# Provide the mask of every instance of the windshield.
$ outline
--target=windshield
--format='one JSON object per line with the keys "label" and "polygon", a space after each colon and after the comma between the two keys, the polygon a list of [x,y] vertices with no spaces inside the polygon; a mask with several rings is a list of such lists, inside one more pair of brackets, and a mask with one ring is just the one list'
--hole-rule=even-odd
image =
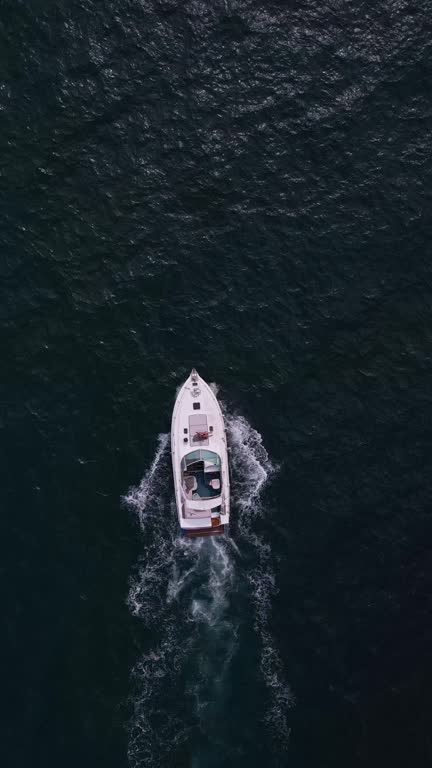
{"label": "windshield", "polygon": [[215,452],[202,449],[200,449],[191,452],[184,457],[182,461],[182,468],[183,470],[188,468],[196,462],[204,462],[206,469],[216,468],[220,468],[221,462],[220,457]]}

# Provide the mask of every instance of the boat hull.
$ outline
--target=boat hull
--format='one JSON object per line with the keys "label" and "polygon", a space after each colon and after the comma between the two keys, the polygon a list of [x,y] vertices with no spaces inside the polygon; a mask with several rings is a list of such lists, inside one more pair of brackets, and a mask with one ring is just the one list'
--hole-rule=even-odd
{"label": "boat hull", "polygon": [[173,412],[171,428],[171,449],[177,514],[181,530],[189,537],[220,535],[226,531],[229,522],[230,500],[229,493],[230,489],[226,432],[221,408],[213,391],[194,369],[177,394]]}
{"label": "boat hull", "polygon": [[223,525],[219,525],[211,528],[205,528],[193,530],[184,531],[184,534],[189,538],[203,537],[210,536],[221,535],[226,534],[227,526]]}

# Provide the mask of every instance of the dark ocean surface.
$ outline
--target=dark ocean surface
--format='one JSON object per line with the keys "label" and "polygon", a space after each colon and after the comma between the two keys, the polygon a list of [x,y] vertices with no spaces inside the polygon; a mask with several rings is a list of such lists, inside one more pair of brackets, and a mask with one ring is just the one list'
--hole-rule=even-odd
{"label": "dark ocean surface", "polygon": [[[1,767],[10,768],[343,768],[396,766],[418,768],[432,764],[432,452],[432,5],[424,0],[341,1],[181,0],[0,0],[0,230],[2,578],[3,651]],[[230,538],[187,542],[179,538],[174,510],[168,434],[175,393],[193,366],[218,389],[229,429],[233,491],[232,528]]]}

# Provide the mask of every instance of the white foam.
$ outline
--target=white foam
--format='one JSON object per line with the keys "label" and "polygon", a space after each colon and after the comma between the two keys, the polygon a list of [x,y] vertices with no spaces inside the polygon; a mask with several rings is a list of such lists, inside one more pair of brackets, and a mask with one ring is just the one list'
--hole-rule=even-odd
{"label": "white foam", "polygon": [[[137,487],[130,490],[123,501],[136,512],[144,535],[144,551],[131,582],[128,603],[132,613],[157,632],[158,644],[139,659],[134,671],[137,687],[134,716],[130,730],[129,757],[131,766],[162,767],[175,747],[188,738],[195,718],[204,731],[208,726],[210,708],[223,696],[224,682],[238,649],[239,616],[234,613],[231,605],[235,588],[240,583],[246,585],[254,610],[252,620],[261,644],[260,669],[269,692],[270,701],[266,719],[272,733],[283,743],[289,736],[286,716],[293,699],[269,625],[272,598],[276,591],[270,543],[255,531],[255,520],[269,513],[262,498],[265,487],[277,469],[268,456],[260,434],[241,416],[231,414],[224,408],[229,440],[232,483],[232,513],[236,538],[187,539],[180,537],[173,498],[171,470],[169,464],[169,434],[160,435],[152,464]],[[164,712],[164,697],[183,680],[185,701],[194,701],[194,712],[184,706],[182,715]]]}
{"label": "white foam", "polygon": [[137,514],[140,526],[146,538],[146,550],[132,579],[128,599],[128,603],[132,613],[144,620],[147,625],[151,626],[158,622],[163,613],[166,585],[168,581],[168,570],[173,558],[175,539],[178,534],[173,503],[171,497],[171,477],[168,452],[169,434],[161,434],[158,438],[158,442],[154,458],[150,467],[137,487],[130,489],[123,501]]}
{"label": "white foam", "polygon": [[251,586],[254,606],[254,625],[261,642],[261,655],[260,668],[270,696],[270,706],[266,716],[266,722],[282,748],[287,748],[290,731],[287,720],[287,711],[296,702],[291,689],[286,681],[282,662],[269,628],[272,598],[277,591],[272,563],[271,544],[254,530],[254,521],[257,517],[264,517],[271,510],[263,503],[262,494],[266,485],[277,470],[277,466],[271,461],[265,448],[260,433],[251,426],[244,417],[224,412],[228,429],[233,475],[233,500],[240,512],[239,523],[240,542],[244,540],[253,552],[252,565],[246,576]]}
{"label": "white foam", "polygon": [[[187,643],[177,649],[177,637],[175,627],[172,623],[165,627],[162,639],[155,649],[143,655],[134,669],[134,674],[138,683],[134,706],[134,717],[131,723],[128,755],[130,764],[134,766],[146,766],[146,768],[163,768],[167,757],[177,745],[181,744],[187,737],[188,729],[180,717],[174,713],[170,713],[170,717],[166,719],[164,710],[166,691],[175,682],[182,659],[188,652]],[[173,647],[177,650],[173,660]]]}
{"label": "white foam", "polygon": [[275,466],[271,461],[265,448],[260,433],[251,426],[243,416],[233,415],[225,410],[224,414],[228,432],[231,458],[231,464],[233,468],[233,502],[239,507],[243,519],[245,511],[252,513],[260,509],[260,495],[267,481],[276,470]]}
{"label": "white foam", "polygon": [[160,472],[163,465],[163,460],[167,452],[169,441],[169,433],[159,434],[157,449],[151,465],[138,486],[130,489],[127,495],[123,497],[123,500],[130,508],[135,509],[138,514],[141,527],[144,527],[146,514],[154,512],[160,505]]}

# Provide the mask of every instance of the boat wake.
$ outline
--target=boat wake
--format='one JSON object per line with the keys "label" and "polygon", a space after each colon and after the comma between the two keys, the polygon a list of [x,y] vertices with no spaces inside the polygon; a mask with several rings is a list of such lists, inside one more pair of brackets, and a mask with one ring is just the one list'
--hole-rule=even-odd
{"label": "boat wake", "polygon": [[272,597],[278,592],[273,569],[271,547],[262,534],[257,533],[255,526],[256,518],[263,518],[269,511],[262,502],[261,493],[268,481],[277,470],[277,466],[272,463],[263,444],[261,435],[241,416],[232,416],[225,411],[224,417],[228,428],[233,470],[233,485],[232,490],[234,502],[239,514],[239,539],[242,545],[249,545],[251,552],[251,565],[247,571],[247,578],[251,587],[254,606],[254,627],[261,640],[261,653],[260,666],[270,697],[270,706],[265,717],[267,725],[273,736],[282,748],[287,748],[290,734],[287,718],[288,709],[294,704],[295,699],[290,687],[286,682],[282,663],[270,630],[270,621]]}
{"label": "boat wake", "polygon": [[[245,678],[258,689],[264,683],[266,693],[265,718],[275,749],[284,749],[288,742],[287,712],[293,700],[270,628],[271,600],[276,591],[270,544],[257,531],[257,521],[267,513],[260,495],[276,469],[270,460],[259,435],[243,417],[224,412],[231,454],[232,508],[235,522],[231,536],[189,539],[180,536],[173,498],[168,434],[160,435],[152,464],[139,486],[130,490],[123,501],[136,513],[144,540],[144,550],[131,581],[128,603],[133,614],[142,620],[147,630],[148,646],[135,666],[134,714],[130,725],[129,760],[131,766],[159,767],[179,764],[181,757],[196,766],[227,764],[239,748],[243,723],[232,713],[241,712]],[[251,646],[259,647],[255,654],[243,651]]]}

